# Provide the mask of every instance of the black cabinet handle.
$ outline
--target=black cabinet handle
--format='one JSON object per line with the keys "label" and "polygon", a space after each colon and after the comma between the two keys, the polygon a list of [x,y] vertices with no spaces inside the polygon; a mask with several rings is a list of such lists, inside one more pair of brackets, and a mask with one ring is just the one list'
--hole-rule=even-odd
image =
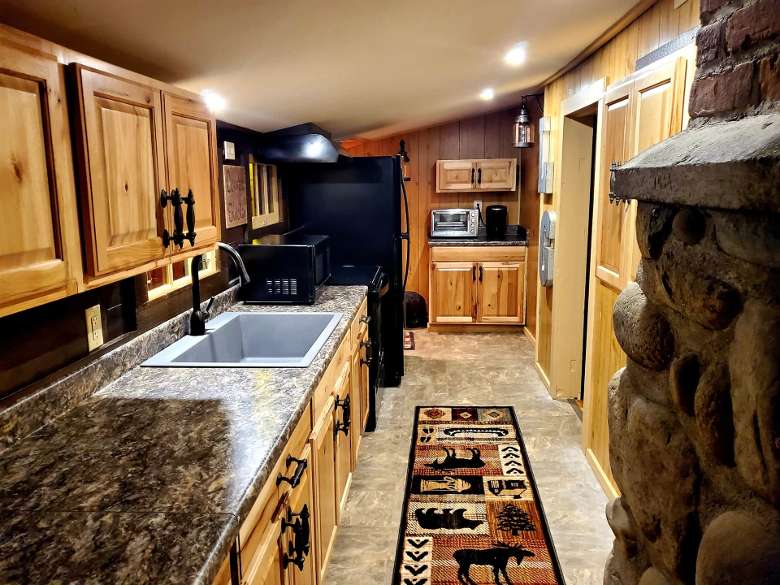
{"label": "black cabinet handle", "polygon": [[477,171],[477,184],[481,184],[482,169],[480,167]]}
{"label": "black cabinet handle", "polygon": [[483,268],[481,264],[479,267],[479,281],[482,282],[483,280]]}
{"label": "black cabinet handle", "polygon": [[288,482],[293,489],[300,484],[303,474],[306,469],[308,464],[306,459],[298,459],[290,455],[287,458],[286,463],[286,467],[289,467],[294,461],[296,464],[296,469],[294,473],[291,477],[283,476],[280,472],[278,475],[276,481],[277,486],[284,482]]}
{"label": "black cabinet handle", "polygon": [[194,196],[191,188],[188,192],[187,196],[181,199],[187,206],[186,215],[187,233],[182,236],[190,242],[191,246],[194,246],[196,236],[195,227],[195,212],[194,208],[195,202]]}
{"label": "black cabinet handle", "polygon": [[163,229],[162,239],[163,247],[168,248],[172,240],[172,239],[167,229]]}
{"label": "black cabinet handle", "polygon": [[476,268],[475,264],[472,268],[472,280],[475,281],[476,281]]}
{"label": "black cabinet handle", "polygon": [[345,436],[349,436],[351,417],[351,401],[349,395],[342,400],[336,398],[335,409],[342,408],[343,412],[342,418],[342,422],[338,423],[334,426],[334,438],[338,433],[339,431],[344,432]]}
{"label": "black cabinet handle", "polygon": [[306,557],[310,552],[310,538],[311,534],[310,525],[310,512],[306,503],[298,514],[288,511],[287,518],[282,520],[281,531],[283,535],[288,528],[292,528],[294,536],[293,541],[288,544],[288,550],[283,556],[283,565],[285,569],[290,564],[294,564],[299,570],[303,571]]}
{"label": "black cabinet handle", "polygon": [[367,351],[367,352],[371,352],[372,348],[372,343],[371,339],[367,339],[360,342],[361,347],[365,347]]}
{"label": "black cabinet handle", "polygon": [[471,182],[472,184],[476,183],[475,177],[476,169],[472,167],[471,172]]}
{"label": "black cabinet handle", "polygon": [[360,319],[360,323],[363,323],[367,325],[371,324],[372,318],[371,316],[362,316]]}

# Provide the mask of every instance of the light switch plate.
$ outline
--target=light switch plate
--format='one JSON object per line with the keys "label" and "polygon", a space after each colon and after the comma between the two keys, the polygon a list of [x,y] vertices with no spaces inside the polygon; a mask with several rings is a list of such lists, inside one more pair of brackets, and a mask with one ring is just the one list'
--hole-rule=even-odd
{"label": "light switch plate", "polygon": [[86,309],[85,314],[87,333],[88,347],[90,352],[99,347],[103,344],[103,334],[102,329],[101,308],[99,304]]}
{"label": "light switch plate", "polygon": [[223,141],[224,151],[224,160],[235,160],[235,143],[228,141]]}

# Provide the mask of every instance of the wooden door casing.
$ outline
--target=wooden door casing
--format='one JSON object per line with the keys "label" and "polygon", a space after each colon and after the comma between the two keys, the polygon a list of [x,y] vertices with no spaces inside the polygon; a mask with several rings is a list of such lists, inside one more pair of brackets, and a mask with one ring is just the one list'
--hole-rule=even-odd
{"label": "wooden door casing", "polygon": [[525,289],[525,262],[480,262],[478,268],[477,321],[481,323],[499,324],[504,323],[523,323],[525,319],[524,309]]}
{"label": "wooden door casing", "polygon": [[87,248],[88,271],[91,276],[101,276],[163,258],[167,252],[162,243],[163,231],[169,223],[159,201],[160,191],[164,188],[163,123],[161,97],[158,89],[130,81],[76,64],[74,68],[78,90],[80,118],[80,164],[82,175],[82,208]]}
{"label": "wooden door casing", "polygon": [[476,168],[473,160],[439,160],[436,164],[436,192],[475,190],[475,186]]}
{"label": "wooden door casing", "polygon": [[433,262],[431,272],[430,295],[431,303],[430,314],[432,323],[473,323],[476,318],[476,262]]}
{"label": "wooden door casing", "polygon": [[63,72],[54,54],[26,51],[3,37],[0,41],[0,118],[5,133],[0,148],[0,206],[3,210],[0,223],[0,316],[5,315],[59,298],[76,291],[77,285],[76,277],[80,269],[79,237]]}
{"label": "wooden door casing", "polygon": [[215,165],[216,157],[216,127],[215,119],[201,101],[163,92],[163,103],[165,120],[166,160],[168,185],[171,190],[178,189],[183,197],[191,191],[196,202],[194,206],[196,239],[193,247],[202,247],[215,243],[219,238],[220,227],[219,191]]}
{"label": "wooden door casing", "polygon": [[510,191],[515,190],[516,186],[517,170],[516,172],[517,159],[481,159],[476,161],[477,177],[476,189],[484,191]]}

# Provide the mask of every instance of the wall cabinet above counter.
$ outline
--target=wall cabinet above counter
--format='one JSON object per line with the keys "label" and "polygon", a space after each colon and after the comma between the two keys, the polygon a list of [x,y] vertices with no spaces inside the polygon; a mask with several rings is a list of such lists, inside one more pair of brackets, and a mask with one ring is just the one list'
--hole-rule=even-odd
{"label": "wall cabinet above counter", "polygon": [[216,121],[198,95],[119,68],[8,27],[0,26],[0,126],[8,131],[0,151],[0,201],[3,211],[0,239],[0,317],[159,267],[215,244],[220,235],[220,202],[216,162]]}
{"label": "wall cabinet above counter", "polygon": [[506,191],[515,191],[517,183],[517,159],[463,159],[461,160],[437,160],[436,165],[436,192]]}

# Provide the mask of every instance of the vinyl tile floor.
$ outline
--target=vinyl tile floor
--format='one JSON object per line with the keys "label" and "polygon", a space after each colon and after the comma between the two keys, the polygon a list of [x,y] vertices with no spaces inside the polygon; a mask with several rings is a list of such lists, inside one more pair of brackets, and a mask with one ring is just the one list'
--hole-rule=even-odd
{"label": "vinyl tile floor", "polygon": [[551,399],[534,368],[533,344],[521,334],[437,334],[415,329],[416,350],[404,352],[406,374],[400,387],[382,389],[377,430],[363,436],[358,462],[327,569],[325,585],[390,585],[404,497],[406,475],[415,405],[513,405],[516,411],[551,532],[567,585],[601,585],[603,578],[603,569],[614,538],[605,518],[606,497],[592,472],[581,447],[581,423],[571,404]]}

